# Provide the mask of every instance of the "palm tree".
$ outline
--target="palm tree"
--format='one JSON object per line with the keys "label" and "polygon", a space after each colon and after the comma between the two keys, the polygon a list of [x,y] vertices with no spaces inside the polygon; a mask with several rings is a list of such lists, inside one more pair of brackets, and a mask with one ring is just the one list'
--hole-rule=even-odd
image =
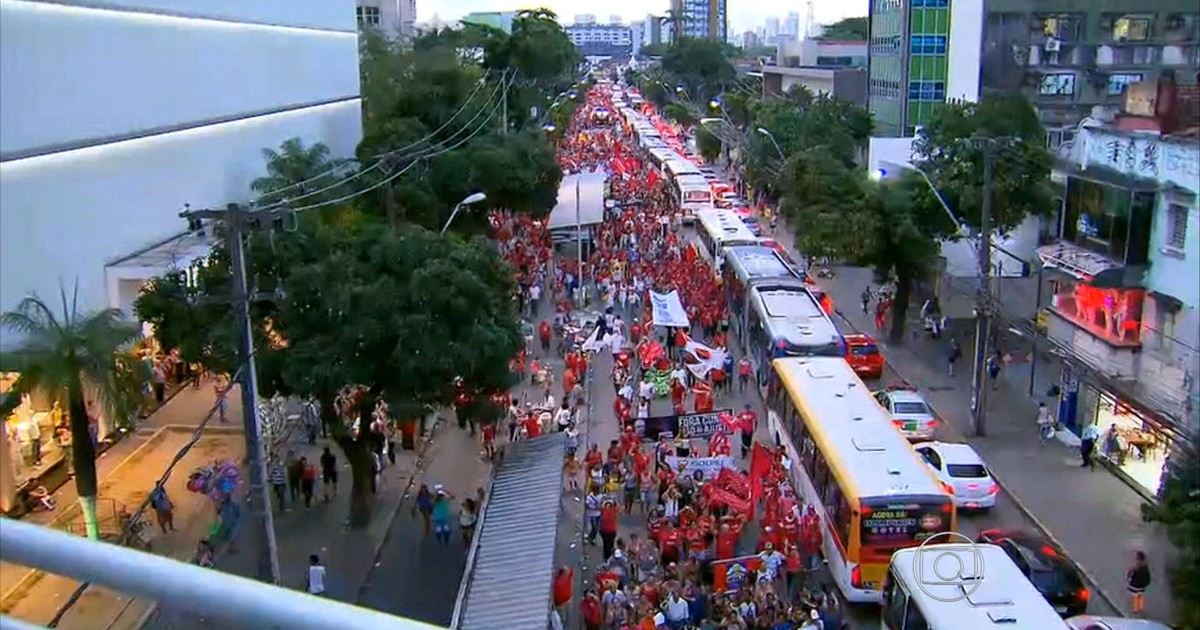
{"label": "palm tree", "polygon": [[287,199],[296,199],[302,206],[331,198],[339,190],[335,185],[340,177],[337,167],[344,165],[345,160],[331,158],[331,149],[320,141],[306,147],[300,138],[292,138],[282,143],[278,150],[267,148],[261,150],[266,163],[267,174],[254,180],[251,184],[251,189],[259,194],[259,202],[277,202]]}
{"label": "palm tree", "polygon": [[13,354],[20,376],[15,386],[18,394],[40,390],[56,397],[66,397],[76,489],[84,516],[89,539],[99,539],[96,515],[97,482],[95,445],[89,431],[89,421],[84,392],[86,386],[106,412],[119,413],[122,408],[121,393],[124,389],[117,374],[118,351],[137,337],[137,329],[123,320],[119,308],[83,313],[78,308],[78,288],[70,300],[62,290],[62,313],[58,315],[44,302],[35,296],[25,298],[14,310],[0,314],[0,325],[21,336],[23,342]]}

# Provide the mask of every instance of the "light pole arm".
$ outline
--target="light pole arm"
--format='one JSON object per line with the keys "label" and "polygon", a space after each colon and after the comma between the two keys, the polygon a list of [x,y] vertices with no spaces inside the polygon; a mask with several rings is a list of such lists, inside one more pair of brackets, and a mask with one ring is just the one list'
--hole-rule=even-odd
{"label": "light pole arm", "polygon": [[462,203],[458,203],[454,207],[450,216],[438,234],[443,237],[446,232],[455,218],[457,214],[463,205]]}
{"label": "light pole arm", "polygon": [[906,166],[907,170],[914,172],[919,175],[928,186],[935,196],[942,208],[960,233],[964,230],[961,220],[955,214],[942,194],[924,171],[914,166]]}

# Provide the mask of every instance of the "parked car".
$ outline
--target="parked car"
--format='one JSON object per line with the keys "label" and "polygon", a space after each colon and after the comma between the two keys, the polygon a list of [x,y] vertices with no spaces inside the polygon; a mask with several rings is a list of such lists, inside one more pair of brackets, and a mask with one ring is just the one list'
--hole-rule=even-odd
{"label": "parked car", "polygon": [[871,336],[864,334],[844,335],[847,347],[846,360],[850,363],[856,374],[865,379],[876,379],[881,378],[884,366],[884,358],[874,340]]}
{"label": "parked car", "polygon": [[931,408],[918,391],[909,387],[890,387],[876,392],[874,396],[879,403],[890,415],[893,425],[905,435],[909,440],[922,441],[933,439],[939,421]]}
{"label": "parked car", "polygon": [[1066,619],[1067,625],[1073,630],[1171,630],[1170,626],[1156,621],[1122,617],[1080,615]]}
{"label": "parked car", "polygon": [[994,507],[1000,488],[991,475],[983,461],[973,448],[966,444],[935,442],[920,443],[916,450],[933,470],[947,491],[953,495],[956,507],[963,509],[989,509]]}
{"label": "parked car", "polygon": [[997,545],[1005,551],[1035,587],[1064,619],[1085,613],[1090,599],[1090,592],[1078,570],[1069,561],[1065,553],[1042,535],[1025,530],[988,529],[980,533],[977,542]]}

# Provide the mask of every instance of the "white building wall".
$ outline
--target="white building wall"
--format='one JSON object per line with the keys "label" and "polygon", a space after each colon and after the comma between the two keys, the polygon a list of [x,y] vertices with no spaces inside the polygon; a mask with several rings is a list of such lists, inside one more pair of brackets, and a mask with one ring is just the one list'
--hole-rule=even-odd
{"label": "white building wall", "polygon": [[946,101],[960,100],[974,102],[979,99],[981,74],[981,61],[985,15],[984,2],[953,2],[951,7],[946,94]]}
{"label": "white building wall", "polygon": [[[186,229],[178,214],[186,203],[197,209],[249,200],[249,183],[265,171],[261,151],[293,137],[328,144],[336,155],[351,155],[361,135],[354,0],[142,0],[138,2],[91,2],[111,10],[18,0],[0,0],[0,309],[8,310],[30,292],[49,298],[78,281],[82,307],[126,306],[107,295],[105,264]],[[148,270],[147,278],[163,270]]]}

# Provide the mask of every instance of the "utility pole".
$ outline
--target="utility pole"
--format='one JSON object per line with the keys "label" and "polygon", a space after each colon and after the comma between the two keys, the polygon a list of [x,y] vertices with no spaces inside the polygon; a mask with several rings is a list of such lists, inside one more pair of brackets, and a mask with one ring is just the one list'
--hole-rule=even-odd
{"label": "utility pole", "polygon": [[990,288],[991,264],[991,248],[993,181],[994,138],[982,138],[984,157],[984,187],[981,214],[980,233],[978,243],[979,284],[976,297],[976,324],[973,375],[973,407],[972,411],[975,436],[986,436],[987,395],[988,391],[986,362],[990,353],[991,313]]}
{"label": "utility pole", "polygon": [[584,240],[582,227],[581,214],[581,193],[580,186],[581,184],[580,175],[576,175],[576,201],[575,206],[577,237],[577,256],[578,266],[577,270],[580,300],[579,308],[583,309],[586,305],[586,287],[583,274],[584,256],[583,244]]}
{"label": "utility pole", "polygon": [[244,425],[245,446],[249,472],[249,491],[246,502],[250,513],[248,532],[253,550],[258,554],[256,576],[259,580],[274,584],[280,584],[278,553],[266,477],[265,451],[261,435],[261,420],[258,413],[256,372],[254,358],[252,329],[249,312],[250,302],[274,299],[273,295],[263,296],[251,292],[247,285],[243,237],[246,231],[270,230],[278,227],[289,231],[295,229],[295,214],[290,208],[270,208],[256,211],[237,204],[229,204],[225,210],[188,210],[180,215],[189,220],[214,220],[223,224],[225,243],[231,261],[233,289],[232,301],[236,323],[240,332],[239,361],[243,367],[240,380]]}

